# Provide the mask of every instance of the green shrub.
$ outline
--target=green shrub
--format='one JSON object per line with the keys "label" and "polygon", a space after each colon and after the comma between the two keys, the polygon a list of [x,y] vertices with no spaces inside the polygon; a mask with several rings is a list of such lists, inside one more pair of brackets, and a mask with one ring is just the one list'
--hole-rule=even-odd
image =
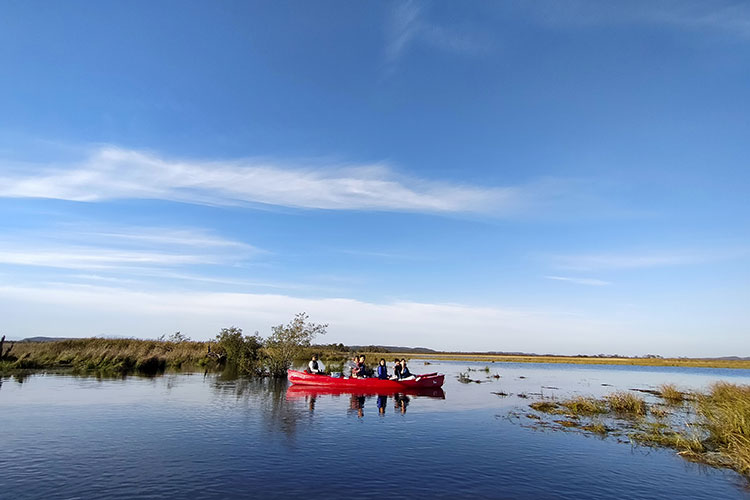
{"label": "green shrub", "polygon": [[303,312],[297,314],[291,322],[286,325],[279,325],[272,328],[272,335],[264,342],[263,351],[265,358],[265,365],[272,376],[284,377],[295,359],[299,358],[306,348],[310,347],[314,338],[318,335],[322,335],[326,333],[327,324],[316,324],[308,322],[309,316]]}

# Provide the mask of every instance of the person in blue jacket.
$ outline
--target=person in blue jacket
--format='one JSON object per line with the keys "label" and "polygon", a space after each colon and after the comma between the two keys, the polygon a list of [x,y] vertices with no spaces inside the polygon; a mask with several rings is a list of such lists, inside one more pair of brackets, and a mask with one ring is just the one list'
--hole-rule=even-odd
{"label": "person in blue jacket", "polygon": [[384,358],[380,358],[379,364],[377,368],[377,375],[378,379],[380,379],[385,380],[389,378],[388,376],[386,362]]}

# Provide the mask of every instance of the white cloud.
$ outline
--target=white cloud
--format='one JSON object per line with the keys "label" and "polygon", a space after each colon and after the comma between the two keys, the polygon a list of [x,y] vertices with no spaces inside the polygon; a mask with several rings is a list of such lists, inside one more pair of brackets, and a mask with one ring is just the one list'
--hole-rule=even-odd
{"label": "white cloud", "polygon": [[413,1],[398,2],[391,12],[386,27],[386,62],[392,67],[403,54],[414,44],[420,44],[452,53],[476,55],[486,51],[489,44],[477,32],[476,28],[469,30],[463,30],[456,27],[450,27],[438,25],[427,20],[421,5]]}
{"label": "white cloud", "polygon": [[6,235],[0,245],[0,264],[96,271],[109,270],[133,272],[137,270],[153,272],[158,269],[170,269],[176,267],[205,264],[216,265],[238,262],[263,252],[249,244],[219,237],[199,228],[181,229],[130,227],[115,227],[99,232],[95,228],[83,230],[78,225],[31,235],[22,232]]}
{"label": "white cloud", "polygon": [[592,286],[606,286],[612,283],[598,279],[586,278],[569,277],[557,276],[545,276],[545,279],[560,281],[568,282],[578,284]]}
{"label": "white cloud", "polygon": [[86,161],[62,167],[28,167],[22,171],[7,168],[5,174],[0,173],[0,197],[52,198],[86,202],[93,202],[118,199],[157,199],[202,204],[226,205],[263,204],[299,208],[341,210],[371,210],[437,213],[470,212],[505,214],[520,210],[528,201],[524,189],[511,187],[485,188],[397,177],[389,168],[379,165],[320,168],[289,167],[261,161],[196,161],[168,160],[152,154],[107,146],[94,150]]}
{"label": "white cloud", "polygon": [[[52,336],[118,335],[123,336],[154,337],[166,332],[178,330],[197,339],[209,339],[222,327],[234,324],[250,332],[257,329],[264,334],[270,332],[270,326],[286,321],[299,311],[308,311],[313,321],[329,323],[329,335],[319,341],[358,344],[422,345],[430,347],[460,350],[572,350],[584,339],[596,339],[601,331],[612,332],[615,327],[571,314],[449,304],[398,302],[381,304],[342,298],[314,299],[272,294],[178,292],[138,292],[109,287],[56,285],[41,287],[0,286],[0,314],[4,319],[4,330],[16,338],[40,334]],[[30,318],[27,312],[41,307],[46,313]]]}
{"label": "white cloud", "polygon": [[720,255],[703,252],[675,251],[674,252],[650,253],[610,253],[594,254],[564,255],[552,256],[552,262],[557,268],[581,271],[614,270],[648,268],[674,266],[693,264],[719,259]]}

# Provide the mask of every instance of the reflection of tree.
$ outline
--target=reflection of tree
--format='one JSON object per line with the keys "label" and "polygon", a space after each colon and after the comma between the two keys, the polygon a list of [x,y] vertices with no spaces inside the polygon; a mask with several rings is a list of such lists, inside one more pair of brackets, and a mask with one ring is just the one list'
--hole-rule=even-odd
{"label": "reflection of tree", "polygon": [[[232,378],[225,374],[221,374],[214,378],[212,387],[217,395],[223,398],[232,396],[236,402],[243,402],[249,411],[258,412],[266,425],[269,431],[283,431],[289,438],[294,436],[299,422],[304,420],[309,413],[293,402],[286,399],[287,381],[283,379],[271,378]],[[310,409],[314,409],[314,401]]]}

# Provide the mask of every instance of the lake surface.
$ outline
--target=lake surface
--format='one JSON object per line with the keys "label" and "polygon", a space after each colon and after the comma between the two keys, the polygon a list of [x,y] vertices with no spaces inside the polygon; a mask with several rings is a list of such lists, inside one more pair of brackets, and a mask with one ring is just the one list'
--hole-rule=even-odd
{"label": "lake surface", "polygon": [[[657,450],[576,433],[534,430],[509,414],[533,401],[534,394],[601,395],[618,389],[651,388],[671,381],[686,389],[701,389],[717,379],[750,385],[750,370],[727,370],[573,365],[443,362],[425,366],[415,359],[411,371],[447,373],[444,393],[421,396],[365,396],[289,390],[286,381],[226,379],[216,374],[170,374],[153,378],[102,379],[64,375],[35,375],[22,378],[3,378],[0,390],[0,498],[345,498],[360,497],[450,498],[463,497],[523,499],[530,498],[593,499],[617,498],[638,499],[670,498],[711,499],[750,498],[746,482],[734,472],[708,468],[685,461],[669,450]],[[469,374],[485,383],[460,384],[456,374],[485,367],[502,378],[496,379],[479,370]],[[528,400],[517,397],[518,393],[532,395]],[[500,398],[492,392],[510,393]]]}

